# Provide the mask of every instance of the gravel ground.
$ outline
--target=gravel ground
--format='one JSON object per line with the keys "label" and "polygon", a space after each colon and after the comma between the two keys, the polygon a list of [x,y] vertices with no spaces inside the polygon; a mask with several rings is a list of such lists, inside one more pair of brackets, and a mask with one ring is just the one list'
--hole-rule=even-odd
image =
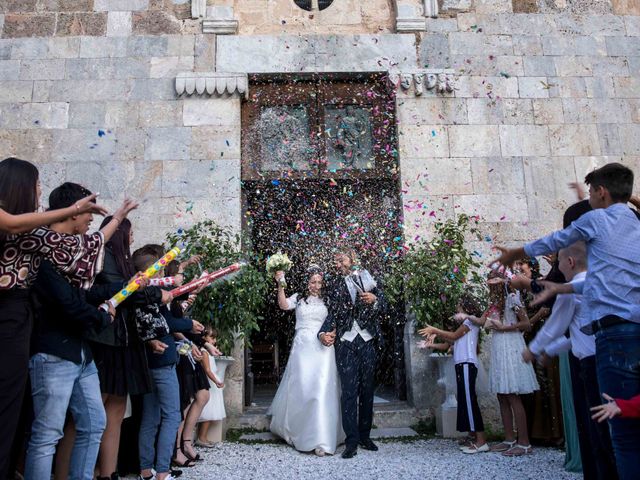
{"label": "gravel ground", "polygon": [[360,449],[355,459],[345,460],[339,457],[343,447],[339,448],[337,455],[318,458],[311,454],[303,454],[284,444],[258,444],[224,443],[211,450],[199,449],[204,460],[191,468],[185,469],[181,479],[192,480],[261,479],[343,479],[356,480],[360,478],[383,479],[479,479],[492,480],[507,479],[511,480],[530,479],[580,479],[581,475],[565,472],[563,468],[564,452],[554,449],[537,448],[532,455],[516,458],[508,458],[498,454],[487,453],[472,455],[461,454],[453,441],[437,439],[406,442],[397,441],[378,443],[379,452],[370,452]]}

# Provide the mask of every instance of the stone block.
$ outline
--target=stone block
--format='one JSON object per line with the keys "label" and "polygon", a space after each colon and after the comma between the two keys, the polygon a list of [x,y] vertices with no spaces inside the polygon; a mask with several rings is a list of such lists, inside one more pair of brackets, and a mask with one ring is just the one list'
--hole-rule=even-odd
{"label": "stone block", "polygon": [[168,42],[168,38],[156,36],[135,36],[127,39],[127,55],[130,56],[161,57],[167,55]]}
{"label": "stone block", "polygon": [[[445,164],[441,158],[403,158],[402,163],[403,177],[409,179],[403,183],[409,196],[416,195],[434,195],[467,194],[474,193],[471,178],[470,158],[449,158]],[[422,180],[415,181],[419,176]]]}
{"label": "stone block", "polygon": [[487,157],[500,155],[500,139],[498,126],[492,125],[456,125],[458,126],[448,126],[450,153],[452,157]]}
{"label": "stone block", "polygon": [[4,14],[0,14],[0,33],[2,32],[4,25],[4,19],[5,15]]}
{"label": "stone block", "polygon": [[621,143],[622,151],[622,155],[640,155],[640,125],[636,124],[627,124],[625,125],[618,125],[618,131]]}
{"label": "stone block", "polygon": [[13,40],[5,39],[0,39],[0,60],[9,60],[11,57],[12,44]]}
{"label": "stone block", "polygon": [[86,129],[69,129],[53,130],[53,142],[50,153],[52,160],[64,162],[103,162],[107,164],[115,160],[116,150],[117,145],[115,132],[108,130],[104,130],[97,128],[90,128]]}
{"label": "stone block", "polygon": [[[163,197],[180,197],[191,200],[221,195],[215,200],[227,200],[232,198],[235,192],[239,193],[238,188],[228,188],[232,185],[227,180],[232,177],[239,178],[239,160],[233,161],[216,161],[212,170],[210,161],[189,160],[180,162],[174,161],[164,162],[164,167],[162,183],[162,191]],[[218,202],[208,202],[213,205]]]}
{"label": "stone block", "polygon": [[94,0],[47,0],[44,5],[40,2],[39,8],[43,8],[47,11],[58,12],[93,12]]}
{"label": "stone block", "polygon": [[399,130],[399,145],[401,158],[449,157],[449,150],[448,133],[446,127],[439,125],[400,125]]}
{"label": "stone block", "polygon": [[132,14],[132,30],[135,35],[156,35],[177,34],[181,32],[181,22],[175,16],[168,12],[162,11],[143,11]]}
{"label": "stone block", "polygon": [[555,63],[553,57],[547,56],[526,56],[523,58],[524,66],[524,75],[529,76],[555,76],[556,74]]}
{"label": "stone block", "polygon": [[175,90],[175,79],[170,78],[150,79],[141,78],[129,80],[130,84],[129,90],[130,94],[129,96],[130,100],[139,101],[175,100],[177,97]]}
{"label": "stone block", "polygon": [[49,41],[45,38],[19,38],[21,39],[9,40],[2,40],[11,46],[11,59],[46,58],[49,48]]}
{"label": "stone block", "polygon": [[[640,16],[626,16],[624,18],[627,36],[640,36]],[[640,11],[639,14],[640,15]]]}
{"label": "stone block", "polygon": [[463,98],[485,98],[494,99],[498,97],[503,98],[518,98],[518,80],[514,77],[507,78],[501,77],[485,77],[466,76],[458,78],[456,96]]}
{"label": "stone block", "polygon": [[451,55],[449,67],[458,71],[460,75],[506,77],[504,78],[519,76],[524,74],[522,57],[510,55],[508,56],[492,56],[488,59],[486,55],[479,56],[463,55]]}
{"label": "stone block", "polygon": [[132,16],[131,12],[123,11],[112,11],[108,13],[107,28],[107,36],[112,37],[131,36],[132,28]]}
{"label": "stone block", "polygon": [[446,34],[436,34],[426,33],[421,40],[419,50],[419,58],[420,66],[426,68],[444,68],[449,67],[449,59],[450,53],[448,37]]}
{"label": "stone block", "polygon": [[486,35],[481,33],[465,32],[453,32],[449,34],[449,40],[450,52],[453,54],[482,55],[486,54],[499,55],[513,55],[513,44],[510,36],[506,35]]}
{"label": "stone block", "polygon": [[[572,159],[560,157],[528,157],[523,160],[529,217],[529,222],[548,222],[550,218],[561,217],[562,211],[569,205],[575,201],[574,194],[571,190],[567,188],[567,183],[576,181],[574,165]],[[535,232],[534,236],[539,236],[541,232]],[[552,176],[548,172],[553,172]]]}
{"label": "stone block", "polygon": [[194,56],[188,57],[152,57],[151,59],[150,78],[163,78],[170,77],[174,79],[178,73],[186,71],[192,71],[194,66]]}
{"label": "stone block", "polygon": [[496,99],[477,98],[477,99],[467,99],[467,107],[469,120],[469,124],[491,125],[504,124],[524,124],[533,123],[533,115],[531,101],[524,99],[504,99],[500,98]]}
{"label": "stone block", "polygon": [[195,67],[196,71],[211,71],[215,69],[216,57],[216,40],[209,34],[195,35],[195,46],[194,50],[195,58]]}
{"label": "stone block", "polygon": [[629,99],[628,102],[632,120],[633,123],[640,123],[640,99]]}
{"label": "stone block", "polygon": [[55,30],[56,20],[56,15],[51,13],[37,14],[18,13],[14,14],[6,14],[4,18],[4,24],[2,34],[4,38],[37,37],[48,37],[53,36]]}
{"label": "stone block", "polygon": [[[177,56],[181,57],[188,56],[194,56],[195,48],[196,36],[192,35],[175,35],[167,36],[167,49],[166,56]],[[211,37],[211,35],[199,35],[202,37]],[[213,60],[210,64],[212,69],[215,62],[214,63]]]}
{"label": "stone block", "polygon": [[[84,58],[100,58],[123,57],[127,57],[127,38],[123,37],[82,37],[81,40],[79,57]],[[140,56],[146,56],[145,53],[140,53]]]}
{"label": "stone block", "polygon": [[50,156],[52,141],[53,130],[20,129],[16,130],[11,130],[0,130],[0,151],[4,157],[12,156],[27,159],[33,162],[40,163],[51,162]]}
{"label": "stone block", "polygon": [[631,114],[628,104],[625,100],[604,98],[587,99],[563,99],[563,106],[565,123],[631,123]]}
{"label": "stone block", "polygon": [[617,77],[613,79],[616,96],[620,98],[640,98],[640,78],[634,77]]}
{"label": "stone block", "polygon": [[74,13],[59,13],[56,27],[56,36],[102,36],[106,34],[107,28],[107,13],[89,13],[85,12],[81,13],[76,12]]}
{"label": "stone block", "polygon": [[139,11],[146,10],[149,6],[149,0],[94,0],[94,11],[105,11],[109,12],[116,11]]}
{"label": "stone block", "polygon": [[26,59],[21,61],[20,78],[23,80],[57,80],[65,78],[65,59],[50,59],[44,60]]}
{"label": "stone block", "polygon": [[554,58],[557,74],[562,77],[571,77],[590,76],[593,74],[591,57],[581,56],[559,56]]}
{"label": "stone block", "polygon": [[640,57],[636,57],[632,56],[630,57],[626,57],[628,64],[629,71],[631,76],[637,77],[640,76]]}
{"label": "stone block", "polygon": [[117,159],[123,161],[130,161],[138,163],[142,163],[144,161],[145,149],[145,145],[147,138],[147,133],[144,129],[136,128],[137,129],[128,128],[118,130],[118,142],[116,150]]}
{"label": "stone block", "polygon": [[558,30],[570,34],[590,36],[598,35],[603,36],[625,36],[625,26],[622,18],[614,15],[608,15],[556,15],[554,19],[557,26]]}
{"label": "stone block", "polygon": [[501,125],[499,128],[501,149],[502,155],[507,157],[522,156],[534,156],[549,155],[548,131],[546,126],[528,125]]}
{"label": "stone block", "polygon": [[629,63],[627,59],[623,57],[594,57],[592,60],[592,70],[594,76],[607,77],[630,76]]}
{"label": "stone block", "polygon": [[15,80],[19,80],[20,76],[20,60],[0,60],[0,81]]}
{"label": "stone block", "polygon": [[640,6],[636,1],[632,0],[612,0],[613,13],[620,15],[633,15],[637,16],[640,15]]}
{"label": "stone block", "polygon": [[513,13],[512,0],[475,0],[474,5],[475,5],[476,13],[481,14]]}
{"label": "stone block", "polygon": [[514,34],[512,37],[513,50],[515,55],[531,56],[536,55],[543,55],[543,50],[540,35],[530,35]]}
{"label": "stone block", "polygon": [[397,102],[398,121],[402,124],[466,124],[467,123],[467,111],[465,99],[449,98],[425,97],[424,98],[416,97],[410,98],[400,99]]}
{"label": "stone block", "polygon": [[549,89],[549,97],[571,97],[578,98],[586,96],[586,86],[585,77],[549,77],[547,85],[544,87]]}
{"label": "stone block", "polygon": [[631,36],[629,37],[607,37],[606,40],[607,53],[611,56],[640,56],[640,37]]}
{"label": "stone block", "polygon": [[30,103],[24,105],[22,115],[22,128],[67,129],[69,116],[68,114],[69,104],[61,101],[56,103]]}
{"label": "stone block", "polygon": [[88,102],[73,102],[69,104],[69,128],[88,128],[105,126],[106,103]]}
{"label": "stone block", "polygon": [[50,92],[53,85],[54,81],[44,80],[37,80],[33,82],[33,91],[32,102],[46,102],[50,101]]}
{"label": "stone block", "polygon": [[231,125],[240,126],[240,103],[238,98],[231,97],[229,98],[222,98],[205,100],[199,99],[189,99],[184,102],[183,113],[183,122],[184,126],[193,126],[222,125],[227,126]]}
{"label": "stone block", "polygon": [[615,91],[613,78],[604,76],[602,77],[585,77],[585,83],[587,91],[587,98],[610,98],[615,97]]}
{"label": "stone block", "polygon": [[519,94],[521,98],[549,98],[549,89],[546,88],[547,82],[547,77],[518,77]]}
{"label": "stone block", "polygon": [[514,13],[538,13],[538,8],[536,0],[512,0],[512,7]]}
{"label": "stone block", "polygon": [[549,125],[549,138],[552,156],[579,156],[600,155],[600,146],[598,140],[598,134],[596,125],[566,124],[562,125]]}
{"label": "stone block", "polygon": [[576,55],[575,36],[569,35],[544,35],[541,37],[542,47],[544,55],[551,55],[555,56],[566,55]]}
{"label": "stone block", "polygon": [[81,102],[98,101],[111,101],[114,99],[127,98],[129,90],[126,80],[60,80],[52,84],[49,93],[49,97],[50,101],[77,101]]}
{"label": "stone block", "polygon": [[0,103],[0,129],[18,129],[22,123],[22,112],[23,104],[13,103]]}
{"label": "stone block", "polygon": [[619,133],[620,124],[607,124],[603,123],[597,125],[599,143],[601,147],[601,153],[604,155],[619,155],[623,154],[623,151]]}
{"label": "stone block", "polygon": [[27,81],[0,81],[0,103],[30,102],[32,98],[33,82]]}
{"label": "stone block", "polygon": [[37,4],[37,0],[5,0],[0,6],[3,12],[9,13],[28,12],[35,12],[38,6]]}
{"label": "stone block", "polygon": [[149,128],[145,150],[145,160],[184,160],[189,159],[190,155],[191,135],[191,128],[164,127],[159,128]]}
{"label": "stone block", "polygon": [[606,39],[609,37],[599,36],[577,36],[574,38],[575,50],[576,55],[584,56],[607,56]]}
{"label": "stone block", "polygon": [[[133,102],[112,101],[106,104],[105,113],[105,127],[138,127],[139,109],[139,103]],[[128,131],[133,129],[124,129]]]}
{"label": "stone block", "polygon": [[223,160],[240,158],[240,133],[238,129],[234,127],[214,127],[194,127],[192,130],[191,159],[216,160]]}
{"label": "stone block", "polygon": [[56,37],[49,39],[48,45],[48,58],[61,58],[66,59],[79,57],[80,51],[80,38],[70,37]]}
{"label": "stone block", "polygon": [[148,78],[150,70],[150,66],[147,58],[141,57],[129,57],[125,58],[117,58],[109,59],[111,64],[114,78],[119,79],[144,79]]}
{"label": "stone block", "polygon": [[475,195],[454,195],[454,201],[455,205],[454,210],[456,214],[464,213],[468,215],[479,215],[484,221],[491,222],[519,222],[528,221],[528,213],[526,196],[522,194],[479,194]]}
{"label": "stone block", "polygon": [[139,126],[144,128],[151,127],[159,127],[182,126],[182,102],[141,102],[139,110]]}
{"label": "stone block", "polygon": [[552,98],[548,99],[539,99],[533,100],[533,107],[534,123],[539,125],[558,124],[564,123],[563,106],[561,98]]}
{"label": "stone block", "polygon": [[473,181],[473,192],[476,194],[490,194],[495,192],[508,193],[525,193],[523,164],[521,157],[511,158],[503,156],[497,157],[485,157],[473,158],[471,161],[471,170]]}

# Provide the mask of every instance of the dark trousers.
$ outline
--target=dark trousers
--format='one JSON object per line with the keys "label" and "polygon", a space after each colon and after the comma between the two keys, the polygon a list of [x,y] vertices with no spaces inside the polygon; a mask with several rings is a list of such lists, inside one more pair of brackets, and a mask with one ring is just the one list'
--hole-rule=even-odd
{"label": "dark trousers", "polygon": [[20,417],[28,373],[29,353],[29,343],[32,326],[32,311],[27,291],[13,290],[0,294],[0,360],[0,479],[3,480],[9,476],[9,472],[11,460],[12,445]]}
{"label": "dark trousers", "polygon": [[474,363],[460,363],[455,365],[457,388],[457,400],[458,404],[457,413],[457,430],[461,432],[484,432],[484,426],[476,394],[476,381],[478,369]]}
{"label": "dark trousers", "polygon": [[600,480],[616,480],[618,477],[617,473],[613,448],[609,431],[609,427],[607,422],[599,423],[590,418],[591,415],[590,408],[599,405],[603,403],[597,378],[595,356],[591,356],[580,360],[580,376],[583,388],[580,393],[586,400],[589,415],[586,419],[589,428],[588,430],[591,447],[591,452],[594,458],[597,470],[597,478]]}
{"label": "dark trousers", "polygon": [[375,348],[375,339],[365,343],[359,334],[352,342],[336,341],[336,355],[337,367],[341,382],[342,391],[341,396],[342,422],[346,437],[345,445],[354,447],[361,441],[369,439],[373,418],[373,400],[375,384],[376,353]]}
{"label": "dark trousers", "polygon": [[580,453],[582,464],[583,478],[586,480],[598,480],[598,471],[591,447],[591,439],[589,429],[590,414],[586,397],[584,393],[584,386],[581,375],[581,365],[579,359],[570,352],[568,354],[570,366],[573,398]]}
{"label": "dark trousers", "polygon": [[[609,394],[613,398],[627,399],[640,394],[640,324],[628,322],[618,324],[604,328],[596,332],[596,354],[597,376],[601,392]],[[621,480],[638,479],[639,475],[640,455],[640,419],[622,418],[617,417],[609,421],[618,474]]]}

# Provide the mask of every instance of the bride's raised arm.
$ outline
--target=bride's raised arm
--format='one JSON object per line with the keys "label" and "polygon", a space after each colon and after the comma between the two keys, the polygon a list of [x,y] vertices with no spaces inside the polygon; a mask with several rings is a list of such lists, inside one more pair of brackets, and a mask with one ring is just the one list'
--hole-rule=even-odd
{"label": "bride's raised arm", "polygon": [[285,292],[284,287],[280,281],[280,279],[284,277],[284,271],[279,271],[275,273],[275,279],[278,287],[277,294],[278,302],[278,306],[283,310],[290,310],[291,308],[286,296]]}

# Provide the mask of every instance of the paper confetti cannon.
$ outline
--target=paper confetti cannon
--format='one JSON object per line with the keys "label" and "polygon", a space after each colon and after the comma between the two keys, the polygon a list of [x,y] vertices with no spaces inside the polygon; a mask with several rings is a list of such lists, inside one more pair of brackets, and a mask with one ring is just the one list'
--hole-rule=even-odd
{"label": "paper confetti cannon", "polygon": [[192,281],[174,289],[170,292],[173,296],[175,298],[195,290],[200,287],[209,285],[214,281],[238,271],[246,264],[242,262],[238,262],[229,266],[205,275],[193,280]]}
{"label": "paper confetti cannon", "polygon": [[[175,247],[157,261],[142,274],[142,277],[149,279],[154,276],[163,268],[177,257],[180,253],[180,248]],[[108,301],[114,308],[120,304],[133,293],[140,288],[141,278],[139,277],[131,282]]]}

